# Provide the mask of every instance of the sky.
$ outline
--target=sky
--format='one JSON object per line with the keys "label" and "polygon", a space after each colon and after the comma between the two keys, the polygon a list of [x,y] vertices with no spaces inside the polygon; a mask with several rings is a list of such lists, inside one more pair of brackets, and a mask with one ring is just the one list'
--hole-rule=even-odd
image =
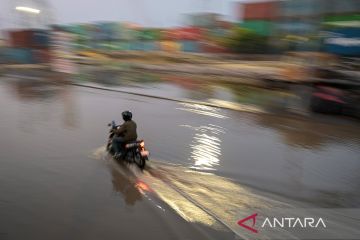
{"label": "sky", "polygon": [[184,14],[188,13],[205,12],[213,12],[225,15],[225,19],[230,20],[235,20],[235,2],[244,1],[254,1],[252,0],[0,0],[0,28],[5,28],[10,24],[14,24],[14,13],[10,14],[11,10],[18,5],[36,5],[40,9],[47,4],[37,3],[43,1],[48,3],[53,16],[56,23],[86,23],[100,21],[122,21],[133,22],[148,27],[165,27],[180,26],[184,24],[185,20]]}
{"label": "sky", "polygon": [[155,26],[162,27],[182,25],[184,22],[184,13],[201,12],[207,11],[219,13],[227,16],[228,17],[232,15],[232,8],[231,6],[234,0],[100,0],[102,1],[95,0],[91,1],[87,0],[49,0],[58,14],[57,19],[64,22],[83,22],[104,20],[117,21],[128,21],[138,23],[147,26]]}

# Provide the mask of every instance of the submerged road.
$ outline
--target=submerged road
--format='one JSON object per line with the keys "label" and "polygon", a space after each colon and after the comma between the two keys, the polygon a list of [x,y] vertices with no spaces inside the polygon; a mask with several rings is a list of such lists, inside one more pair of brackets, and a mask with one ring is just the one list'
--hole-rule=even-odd
{"label": "submerged road", "polygon": [[[251,236],[237,225],[241,213],[263,208],[359,208],[360,204],[360,125],[353,121],[332,119],[326,122],[307,119],[285,117],[266,114],[256,114],[233,111],[195,104],[174,102],[71,86],[22,84],[19,79],[0,79],[0,214],[0,239],[215,239],[231,239],[250,238]],[[138,125],[138,135],[143,138],[151,154],[151,159],[146,169],[142,172],[134,166],[125,165],[114,161],[106,153],[104,149],[108,131],[107,125],[111,120],[120,121],[121,112],[126,109],[131,110]],[[258,239],[266,239],[270,236],[258,236]]]}

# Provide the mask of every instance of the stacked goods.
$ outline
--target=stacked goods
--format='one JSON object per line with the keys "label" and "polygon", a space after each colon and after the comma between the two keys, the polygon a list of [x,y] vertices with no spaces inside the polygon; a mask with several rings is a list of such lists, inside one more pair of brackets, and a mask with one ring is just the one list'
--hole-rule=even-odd
{"label": "stacked goods", "polygon": [[97,48],[103,50],[111,50],[112,46],[111,43],[110,43],[106,41],[100,41],[96,43]]}
{"label": "stacked goods", "polygon": [[146,29],[142,29],[139,31],[138,40],[149,41],[155,41],[161,39],[161,30],[159,29],[148,29],[144,28]]}
{"label": "stacked goods", "polygon": [[161,39],[164,40],[200,40],[202,36],[202,31],[200,28],[192,27],[184,27],[182,28],[178,28],[162,30],[161,33]]}
{"label": "stacked goods", "polygon": [[51,60],[51,51],[48,49],[33,49],[32,52],[32,56],[34,63],[49,63]]}
{"label": "stacked goods", "polygon": [[181,28],[178,28],[177,31],[177,39],[182,40],[192,40],[197,41],[201,39],[202,37],[202,32],[201,28],[193,27],[185,27]]}
{"label": "stacked goods", "polygon": [[10,46],[16,48],[31,48],[32,42],[32,31],[30,30],[22,30],[18,31],[10,31],[9,34],[9,38]]}
{"label": "stacked goods", "polygon": [[292,35],[290,34],[297,35],[301,35],[305,33],[316,32],[318,29],[318,27],[314,21],[301,21],[289,19],[285,20],[279,21],[276,25],[277,32],[284,33],[284,35]]}
{"label": "stacked goods", "polygon": [[122,39],[123,38],[122,34],[123,36],[123,29],[124,29],[122,24],[120,23],[112,23],[112,34],[113,39],[118,41]]}
{"label": "stacked goods", "polygon": [[207,29],[206,33],[207,39],[209,39],[213,41],[216,41],[220,39],[218,38],[223,38],[223,37],[228,35],[235,26],[235,24],[225,21],[218,21],[216,27],[215,27],[211,29]]}
{"label": "stacked goods", "polygon": [[49,31],[43,30],[34,30],[32,33],[31,39],[32,47],[34,48],[45,49],[50,47],[50,35]]}
{"label": "stacked goods", "polygon": [[85,37],[86,36],[87,36],[86,26],[85,28],[84,25],[80,24],[72,24],[74,25],[67,26],[67,30],[73,34]]}
{"label": "stacked goods", "polygon": [[157,40],[162,39],[160,38],[161,34],[161,33],[159,29],[158,29],[142,28],[144,29],[140,29],[136,30],[136,37],[135,35],[136,41],[132,41],[130,44],[130,48],[131,50],[144,51],[155,51],[159,50],[159,45]]}
{"label": "stacked goods", "polygon": [[199,52],[199,41],[203,38],[204,32],[201,28],[195,27],[184,27],[182,28],[178,28],[177,31],[176,40],[177,38],[179,45],[180,43],[180,50],[186,52]]}
{"label": "stacked goods", "polygon": [[185,27],[183,28],[177,28],[162,30],[158,30],[158,38],[153,40],[160,40],[160,50],[171,52],[186,51],[197,52],[197,47],[195,42],[201,39],[201,31],[199,28],[191,27]]}
{"label": "stacked goods", "polygon": [[187,18],[189,25],[192,26],[203,28],[212,28],[217,25],[216,24],[216,23],[220,17],[220,15],[215,13],[200,13],[198,14],[189,14]]}
{"label": "stacked goods", "polygon": [[126,41],[118,41],[120,42],[116,42],[115,45],[115,50],[120,51],[126,51],[130,49],[130,43]]}
{"label": "stacked goods", "polygon": [[7,62],[5,63],[20,64],[28,64],[45,63],[49,63],[51,60],[51,54],[49,49],[41,49],[21,48],[6,48],[2,50],[2,58]]}
{"label": "stacked goods", "polygon": [[94,24],[85,24],[87,25],[83,25],[83,31],[84,36],[80,37],[80,38],[84,44],[83,47],[83,49],[88,49],[97,48],[97,44],[96,40],[98,29],[96,25]]}
{"label": "stacked goods", "polygon": [[239,25],[244,28],[249,29],[259,34],[264,36],[268,36],[272,34],[273,30],[273,26],[272,22],[278,18],[278,8],[279,10],[278,2],[272,1],[270,2],[264,2],[250,3],[242,4],[241,6],[243,10],[243,22]]}
{"label": "stacked goods", "polygon": [[315,37],[320,30],[319,27],[320,17],[324,10],[323,0],[304,0],[300,1],[283,1],[279,2],[279,21],[273,26],[276,30],[279,41],[279,46],[285,51],[318,51],[319,47],[319,42]]}
{"label": "stacked goods", "polygon": [[360,57],[360,14],[356,13],[354,14],[345,12],[341,15],[335,15],[331,14],[324,17],[323,22],[324,33],[324,50],[327,52],[343,56],[356,57]]}
{"label": "stacked goods", "polygon": [[201,42],[200,47],[200,51],[206,53],[227,53],[228,51],[225,47],[221,46],[218,44],[211,42]]}
{"label": "stacked goods", "polygon": [[249,3],[243,4],[243,15],[242,19],[246,21],[249,20],[273,20],[277,18],[278,14],[278,9],[277,2],[259,2],[255,3]]}
{"label": "stacked goods", "polygon": [[143,50],[146,51],[156,51],[160,50],[160,47],[158,42],[156,41],[146,41],[144,42],[143,43]]}
{"label": "stacked goods", "polygon": [[124,41],[134,41],[138,40],[139,36],[139,33],[140,27],[136,25],[127,23],[124,23],[123,25],[122,23],[120,28],[121,36],[119,39],[119,40]]}
{"label": "stacked goods", "polygon": [[[168,29],[142,28],[136,25],[123,23],[105,22],[100,22],[96,24],[77,24],[64,27],[63,31],[72,33],[75,37],[70,44],[80,49],[84,50],[91,49],[125,51],[129,50],[136,51],[156,51],[161,50],[169,52],[176,52],[180,51],[189,52],[202,52],[202,51],[214,53],[227,51],[221,46],[223,37],[228,34],[232,25],[228,22],[219,20],[216,14],[206,14],[203,16],[195,16],[199,24],[201,21],[203,26],[212,26],[211,28],[197,27],[184,27]],[[268,35],[270,31],[269,28],[270,23],[260,20],[250,20],[243,25],[246,27],[255,29],[259,34]],[[46,59],[46,53],[40,53],[40,51],[36,51],[37,59]],[[38,38],[40,42],[44,41],[39,34]]]}
{"label": "stacked goods", "polygon": [[2,61],[4,61],[9,64],[30,64],[34,63],[34,61],[32,51],[30,48],[3,48],[1,54]]}
{"label": "stacked goods", "polygon": [[[281,1],[279,4],[280,21],[276,26],[277,31],[282,38],[286,39],[291,46],[291,50],[304,50],[319,51],[325,48],[328,51],[339,54],[342,52],[346,55],[351,54],[347,51],[351,51],[352,47],[346,46],[347,44],[356,45],[356,41],[353,36],[356,35],[353,29],[344,29],[347,28],[358,28],[360,23],[359,17],[360,5],[358,0],[347,0],[343,1],[331,0],[307,0],[293,1]],[[319,34],[322,29],[332,33],[325,37],[325,42],[322,42],[322,38]],[[326,44],[326,41],[334,42],[342,44]],[[336,35],[340,36],[342,35],[345,37],[333,37]],[[355,55],[357,50],[353,49]],[[345,43],[344,47],[340,45]],[[340,28],[344,28],[342,31]]]}
{"label": "stacked goods", "polygon": [[181,40],[182,41],[179,41],[180,46],[181,44],[181,51],[186,52],[199,52],[200,50],[199,44],[200,45],[199,41],[187,40]]}
{"label": "stacked goods", "polygon": [[119,27],[117,23],[109,22],[101,22],[97,24],[98,32],[99,36],[98,37],[99,40],[107,41],[111,41],[118,40],[118,33]]}
{"label": "stacked goods", "polygon": [[107,22],[103,23],[98,23],[96,26],[96,30],[91,34],[93,35],[92,39],[95,47],[99,49],[108,50],[124,50],[145,51],[149,51],[158,50],[158,44],[155,42],[161,39],[161,31],[158,29],[145,28],[141,28],[137,25],[122,23],[118,23]]}
{"label": "stacked goods", "polygon": [[89,38],[88,26],[83,24],[74,24],[72,25],[66,26],[66,31],[72,34],[74,38],[73,39],[73,47],[77,49],[86,49],[90,48],[90,42],[91,42]]}
{"label": "stacked goods", "polygon": [[111,36],[111,33],[110,26],[107,25],[107,23],[98,23],[96,24],[95,39],[97,41],[109,41]]}
{"label": "stacked goods", "polygon": [[180,35],[180,31],[178,29],[174,28],[175,29],[166,29],[161,31],[161,33],[160,50],[168,52],[177,52],[181,50],[181,45],[176,41],[178,40]]}
{"label": "stacked goods", "polygon": [[129,50],[138,51],[155,51],[159,50],[159,46],[158,42],[154,41],[134,41],[129,43]]}
{"label": "stacked goods", "polygon": [[178,42],[172,41],[168,41],[164,40],[166,41],[161,41],[160,44],[160,48],[162,51],[171,52],[179,52],[181,50],[181,46]]}
{"label": "stacked goods", "polygon": [[279,15],[283,18],[309,18],[317,16],[323,13],[325,9],[325,6],[324,2],[329,0],[306,0],[296,1],[293,0],[289,1],[283,1],[279,2]]}
{"label": "stacked goods", "polygon": [[261,20],[249,20],[241,23],[240,26],[244,28],[249,29],[255,32],[260,35],[264,36],[268,36],[272,34],[273,30],[273,24],[271,21]]}
{"label": "stacked goods", "polygon": [[358,0],[345,0],[341,1],[337,0],[323,0],[326,5],[326,14],[338,15],[351,14],[355,14],[360,12],[360,4]]}
{"label": "stacked goods", "polygon": [[335,28],[328,31],[326,36],[324,40],[324,47],[325,51],[331,53],[344,56],[355,57],[360,57],[360,27],[342,27],[340,28]]}
{"label": "stacked goods", "polygon": [[143,49],[143,43],[140,41],[133,41],[131,42],[130,43],[130,47],[129,45],[130,49],[128,50],[137,51],[142,51]]}
{"label": "stacked goods", "polygon": [[212,52],[216,53],[217,52],[221,53],[225,51],[225,49],[221,46],[225,46],[225,43],[230,36],[235,26],[234,24],[224,21],[222,21],[218,20],[215,27],[210,29],[203,29],[202,44],[202,45],[201,49],[206,52]]}
{"label": "stacked goods", "polygon": [[125,25],[126,32],[127,38],[126,40],[131,41],[136,41],[140,39],[141,34],[140,30],[142,29],[140,27],[136,25],[128,24],[129,25]]}
{"label": "stacked goods", "polygon": [[179,34],[179,31],[176,29],[166,29],[161,31],[161,40],[165,40],[170,41],[170,40],[174,41],[178,39],[179,37],[178,38]]}
{"label": "stacked goods", "polygon": [[50,61],[50,34],[48,30],[28,29],[30,30],[25,30],[9,31],[9,44],[10,48],[5,51],[5,56],[8,62],[13,63],[24,63],[22,64],[31,63],[44,63]]}
{"label": "stacked goods", "polygon": [[151,34],[154,41],[159,41],[162,37],[161,32],[162,34],[162,29],[151,29]]}
{"label": "stacked goods", "polygon": [[323,20],[323,25],[324,23],[325,27],[355,27],[359,28],[360,26],[360,14],[345,14],[343,15],[329,15],[325,16]]}
{"label": "stacked goods", "polygon": [[227,30],[231,29],[234,25],[234,23],[232,22],[227,21],[223,20],[218,20],[216,24],[216,28]]}

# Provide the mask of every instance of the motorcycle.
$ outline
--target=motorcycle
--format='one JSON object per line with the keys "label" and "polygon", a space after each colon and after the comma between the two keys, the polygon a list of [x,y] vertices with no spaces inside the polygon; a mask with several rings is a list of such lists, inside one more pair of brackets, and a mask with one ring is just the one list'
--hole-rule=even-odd
{"label": "motorcycle", "polygon": [[[147,160],[149,160],[149,153],[145,148],[145,144],[144,140],[137,140],[132,142],[126,143],[123,146],[124,152],[122,155],[121,160],[125,161],[129,163],[135,163],[140,169],[144,169]],[[108,141],[106,148],[107,151],[114,157],[115,152],[112,146],[112,140],[115,135],[115,134],[113,130],[118,128],[120,127],[114,123],[116,122],[113,121],[107,125],[110,127]]]}

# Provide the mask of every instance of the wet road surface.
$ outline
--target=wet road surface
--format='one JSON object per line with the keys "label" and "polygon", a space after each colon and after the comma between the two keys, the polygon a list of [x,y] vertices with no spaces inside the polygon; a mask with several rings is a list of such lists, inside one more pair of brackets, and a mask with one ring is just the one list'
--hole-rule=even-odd
{"label": "wet road surface", "polygon": [[[2,79],[0,83],[0,191],[0,239],[117,239],[121,237],[136,239],[239,239],[236,223],[240,211],[259,208],[314,207],[355,208],[360,206],[359,194],[360,190],[360,127],[358,123],[346,120],[314,121],[306,119],[237,112],[194,104],[179,103],[98,90],[67,86],[20,84],[18,79]],[[147,168],[142,172],[135,167],[115,162],[105,153],[104,146],[107,135],[107,123],[113,120],[120,121],[120,113],[125,109],[131,109],[138,126],[138,135],[143,138],[152,156]]]}

